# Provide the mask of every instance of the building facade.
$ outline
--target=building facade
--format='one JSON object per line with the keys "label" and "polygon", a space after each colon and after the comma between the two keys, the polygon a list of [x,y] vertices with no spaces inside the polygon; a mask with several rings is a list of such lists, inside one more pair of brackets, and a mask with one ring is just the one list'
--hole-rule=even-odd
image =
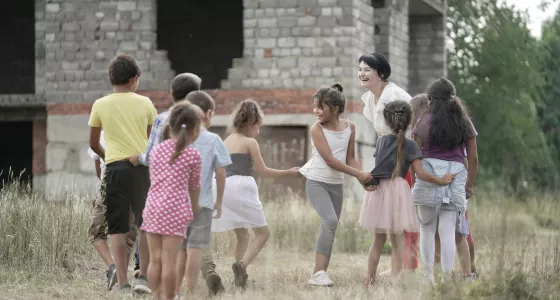
{"label": "building facade", "polygon": [[[91,194],[95,192],[96,181],[93,164],[86,153],[89,135],[88,119],[93,101],[112,91],[107,76],[107,66],[111,58],[120,53],[130,54],[138,60],[142,69],[139,93],[150,97],[159,111],[170,107],[169,84],[175,74],[188,71],[198,74],[203,80],[203,88],[213,96],[218,105],[214,123],[216,132],[223,132],[233,107],[241,100],[252,98],[260,103],[265,113],[265,124],[260,141],[267,164],[274,167],[285,168],[303,164],[310,155],[309,127],[315,122],[311,106],[311,96],[318,86],[339,82],[343,83],[348,100],[346,116],[357,124],[357,156],[366,170],[372,167],[376,138],[372,127],[362,115],[361,90],[357,75],[357,59],[362,54],[380,52],[387,56],[392,66],[391,80],[412,94],[423,91],[429,82],[446,74],[445,33],[445,0],[249,0],[207,1],[185,0],[4,0],[2,4],[4,42],[12,46],[5,49],[1,59],[0,114],[0,130],[3,140],[13,141],[12,149],[3,151],[0,168],[12,166],[15,172],[26,168],[25,175],[33,177],[33,189],[58,198],[70,191]],[[269,191],[269,197],[288,186],[301,193],[302,179],[285,178],[274,184],[278,189]],[[361,187],[349,178],[349,189],[361,197]]]}

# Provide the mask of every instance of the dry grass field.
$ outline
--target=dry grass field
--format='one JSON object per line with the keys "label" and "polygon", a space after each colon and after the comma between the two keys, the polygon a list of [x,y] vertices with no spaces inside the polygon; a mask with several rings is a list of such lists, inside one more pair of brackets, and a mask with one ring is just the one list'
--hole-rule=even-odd
{"label": "dry grass field", "polygon": [[[371,235],[357,224],[360,207],[360,201],[346,201],[337,233],[329,273],[336,286],[332,288],[313,288],[306,284],[313,267],[315,241],[319,225],[319,218],[308,203],[300,199],[284,200],[265,199],[265,209],[272,235],[268,243],[253,265],[248,268],[249,279],[256,281],[246,292],[239,292],[234,289],[232,271],[234,236],[230,234],[214,234],[212,247],[218,265],[217,269],[225,281],[226,293],[214,299],[505,299],[560,299],[560,238],[557,232],[560,224],[560,202],[553,196],[533,197],[521,201],[507,198],[498,192],[477,190],[470,204],[469,215],[477,249],[477,264],[481,276],[476,282],[468,283],[458,280],[452,284],[432,288],[422,285],[421,270],[407,275],[401,284],[393,285],[387,280],[382,280],[368,290],[361,286],[366,274],[367,251],[371,241]],[[12,185],[0,192],[0,299],[120,299],[105,290],[105,269],[86,237],[91,199],[68,199],[64,201],[46,201]],[[196,293],[187,299],[207,299],[207,289],[200,279]],[[390,256],[382,256],[380,271],[389,268]],[[455,266],[459,272],[458,260]]]}

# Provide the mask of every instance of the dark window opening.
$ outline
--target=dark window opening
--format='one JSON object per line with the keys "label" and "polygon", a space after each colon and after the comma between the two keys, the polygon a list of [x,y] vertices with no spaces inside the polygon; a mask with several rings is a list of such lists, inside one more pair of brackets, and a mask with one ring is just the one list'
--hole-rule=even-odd
{"label": "dark window opening", "polygon": [[227,70],[232,67],[233,59],[243,57],[243,0],[209,0],[205,1],[193,0],[158,0],[157,5],[157,40],[158,48],[167,51],[173,70],[177,73],[189,72],[197,74],[202,80],[202,88],[207,89],[220,88],[221,80],[227,79]]}
{"label": "dark window opening", "polygon": [[373,7],[376,8],[384,8],[385,6],[385,0],[372,0],[371,2]]}
{"label": "dark window opening", "polygon": [[0,141],[3,141],[3,145],[0,149],[0,181],[2,186],[7,183],[10,183],[14,180],[18,180],[23,184],[32,183],[33,148],[33,130],[32,121],[23,121],[21,122],[11,121],[0,122]]}
{"label": "dark window opening", "polygon": [[0,46],[0,94],[35,94],[35,5],[33,0],[2,0],[0,3],[0,10],[2,13],[0,20],[0,41],[2,41],[2,46]]}

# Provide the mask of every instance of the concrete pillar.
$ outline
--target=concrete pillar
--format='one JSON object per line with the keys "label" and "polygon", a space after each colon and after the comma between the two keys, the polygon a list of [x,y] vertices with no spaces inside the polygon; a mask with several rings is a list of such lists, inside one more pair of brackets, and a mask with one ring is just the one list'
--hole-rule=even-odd
{"label": "concrete pillar", "polygon": [[445,3],[443,3],[439,9],[434,9],[438,7],[429,7],[422,9],[419,6],[416,11],[412,11],[409,18],[410,32],[409,73],[409,91],[412,95],[425,92],[427,85],[436,79],[447,74],[447,65],[445,45],[446,40],[445,19],[445,9],[443,9]]}

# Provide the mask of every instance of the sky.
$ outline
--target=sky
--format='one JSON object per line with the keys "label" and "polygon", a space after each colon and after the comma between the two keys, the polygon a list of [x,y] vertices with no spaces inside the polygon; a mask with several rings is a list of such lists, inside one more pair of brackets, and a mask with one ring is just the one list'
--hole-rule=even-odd
{"label": "sky", "polygon": [[553,16],[557,8],[560,1],[549,6],[544,12],[537,7],[541,0],[505,0],[508,4],[512,5],[521,10],[528,10],[530,17],[530,21],[528,25],[533,35],[540,38],[541,32],[541,26],[544,20],[548,19]]}

